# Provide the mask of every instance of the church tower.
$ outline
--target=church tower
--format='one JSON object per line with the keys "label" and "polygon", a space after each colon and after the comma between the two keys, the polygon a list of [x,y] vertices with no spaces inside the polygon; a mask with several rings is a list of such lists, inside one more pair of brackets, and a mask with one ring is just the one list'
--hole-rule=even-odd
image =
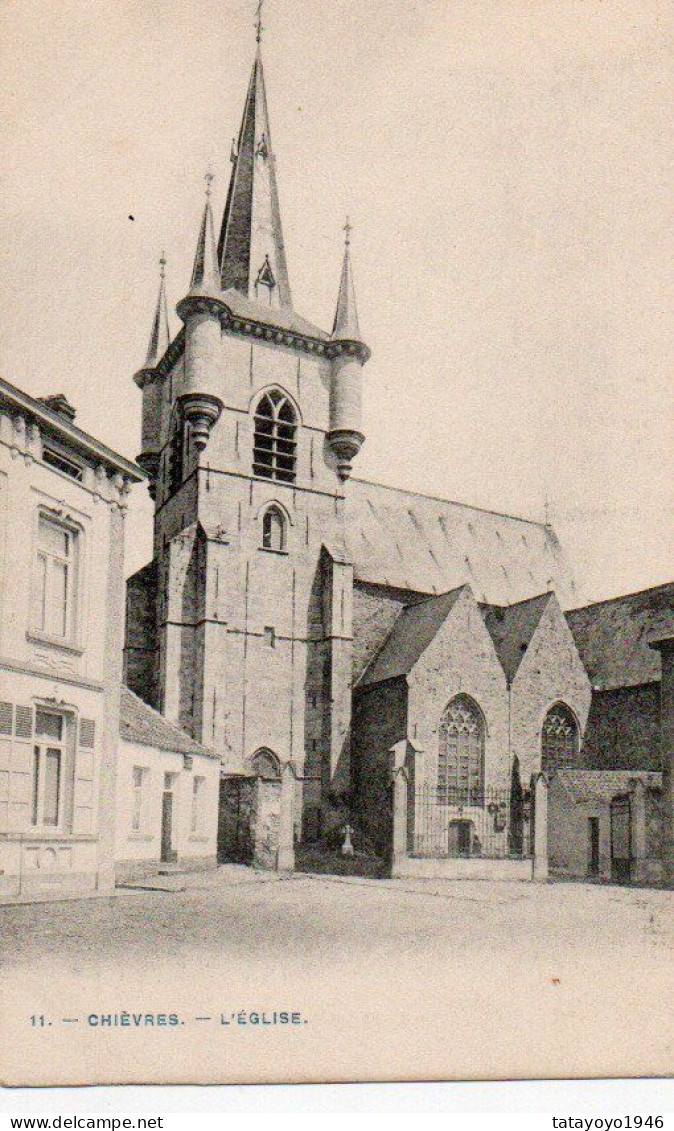
{"label": "church tower", "polygon": [[353,570],[344,545],[344,502],[352,462],[362,445],[361,402],[362,367],[370,355],[359,331],[351,267],[349,224],[332,335],[321,331],[294,311],[282,230],[276,169],[259,39],[238,136],[232,151],[231,178],[217,246],[208,183],[190,287],[176,307],[184,328],[169,344],[166,335],[163,278],[149,358],[135,379],[143,391],[142,464],[149,472],[155,505],[154,562],[129,582],[126,680],[168,717],[221,755],[225,773],[250,773],[260,761],[280,771],[291,762],[304,820],[324,824],[333,800],[347,787],[350,728]]}

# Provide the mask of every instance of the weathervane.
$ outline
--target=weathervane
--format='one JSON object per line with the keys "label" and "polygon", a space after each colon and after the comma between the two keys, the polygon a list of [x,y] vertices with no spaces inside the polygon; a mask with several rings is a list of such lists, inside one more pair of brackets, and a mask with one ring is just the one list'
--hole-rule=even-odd
{"label": "weathervane", "polygon": [[206,174],[204,175],[204,179],[206,183],[206,195],[208,199],[211,194],[211,186],[215,176],[209,163],[209,165]]}
{"label": "weathervane", "polygon": [[165,252],[163,249],[162,251],[159,263],[160,263],[160,276],[161,280],[165,280],[165,270],[167,262]]}
{"label": "weathervane", "polygon": [[262,13],[264,0],[258,0],[255,25],[256,29],[256,42],[260,44],[264,27],[262,21]]}
{"label": "weathervane", "polygon": [[348,214],[343,229],[345,233],[345,246],[348,248],[350,245],[350,238],[353,227],[350,222]]}

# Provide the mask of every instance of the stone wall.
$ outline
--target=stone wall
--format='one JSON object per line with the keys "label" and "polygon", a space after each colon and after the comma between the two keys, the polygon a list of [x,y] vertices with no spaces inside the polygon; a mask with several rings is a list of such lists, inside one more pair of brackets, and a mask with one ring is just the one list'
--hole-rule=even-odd
{"label": "stone wall", "polygon": [[584,768],[607,769],[640,769],[656,771],[661,769],[660,714],[660,683],[648,683],[640,686],[593,692],[582,748],[581,759]]}
{"label": "stone wall", "polygon": [[543,722],[549,709],[558,701],[565,703],[575,715],[582,735],[590,706],[591,691],[590,684],[568,625],[555,597],[549,601],[515,675],[511,688],[510,746],[511,758],[518,756],[521,779],[526,785],[532,775],[541,769],[541,735]]}
{"label": "stone wall", "polygon": [[418,744],[422,752],[417,765],[417,784],[431,787],[436,783],[439,751],[439,728],[442,714],[449,701],[461,694],[469,696],[479,707],[485,722],[485,782],[489,787],[508,788],[510,780],[510,759],[508,745],[508,695],[506,678],[477,604],[470,590],[466,588],[456,602],[448,617],[408,677],[409,689],[408,737]]}
{"label": "stone wall", "polygon": [[153,560],[126,581],[126,625],[124,655],[124,683],[150,706],[157,707],[157,635],[156,631],[157,615],[156,603],[157,597],[157,561]]}
{"label": "stone wall", "polygon": [[391,845],[392,821],[390,774],[391,747],[407,735],[407,686],[403,678],[371,686],[355,696],[352,741],[352,776],[355,798],[355,818],[362,831],[365,847],[381,853],[387,852]]}

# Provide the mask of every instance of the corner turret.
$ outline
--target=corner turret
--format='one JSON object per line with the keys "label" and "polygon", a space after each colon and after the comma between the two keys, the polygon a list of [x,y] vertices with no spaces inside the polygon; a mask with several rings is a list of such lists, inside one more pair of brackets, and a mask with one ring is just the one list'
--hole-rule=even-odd
{"label": "corner turret", "polygon": [[330,429],[327,435],[327,441],[338,462],[338,475],[345,481],[351,474],[353,460],[360,450],[365,438],[361,431],[362,415],[362,367],[370,356],[370,351],[362,340],[359,327],[350,257],[350,240],[351,226],[347,217],[345,228],[345,245],[341,279],[331,340],[330,353],[332,360],[332,372],[330,394]]}
{"label": "corner turret", "polygon": [[214,176],[209,172],[206,176],[206,201],[197,246],[190,287],[187,295],[178,304],[177,313],[185,325],[185,391],[180,398],[184,418],[190,425],[193,443],[200,453],[207,445],[211,429],[218,420],[224,404],[214,390],[218,373],[222,315],[226,308],[221,296],[220,275],[210,200],[211,184]]}
{"label": "corner turret", "polygon": [[159,464],[161,443],[160,437],[161,389],[162,376],[156,369],[170,342],[170,333],[166,295],[165,278],[166,259],[163,252],[160,261],[160,284],[158,297],[145,364],[134,376],[135,383],[142,390],[142,449],[137,458],[138,463],[148,475],[148,487],[153,500],[156,493],[156,480]]}

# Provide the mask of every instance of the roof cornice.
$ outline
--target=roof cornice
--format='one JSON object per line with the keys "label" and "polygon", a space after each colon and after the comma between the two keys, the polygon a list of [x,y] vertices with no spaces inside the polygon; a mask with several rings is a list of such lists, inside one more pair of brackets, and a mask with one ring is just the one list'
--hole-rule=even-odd
{"label": "roof cornice", "polygon": [[[297,351],[331,360],[342,355],[357,357],[364,363],[371,355],[369,348],[361,342],[347,340],[329,341],[294,330],[285,329],[273,323],[235,314],[222,299],[208,296],[189,296],[189,308],[209,312],[219,317],[223,331],[255,340],[281,345]],[[156,372],[161,376],[167,375],[183,354],[185,343],[185,331],[184,326],[171,343],[156,367]]]}
{"label": "roof cornice", "polygon": [[117,453],[58,414],[48,409],[45,405],[0,377],[0,406],[3,400],[15,411],[26,414],[72,444],[92,455],[119,471],[134,482],[140,482],[148,478],[140,466]]}

